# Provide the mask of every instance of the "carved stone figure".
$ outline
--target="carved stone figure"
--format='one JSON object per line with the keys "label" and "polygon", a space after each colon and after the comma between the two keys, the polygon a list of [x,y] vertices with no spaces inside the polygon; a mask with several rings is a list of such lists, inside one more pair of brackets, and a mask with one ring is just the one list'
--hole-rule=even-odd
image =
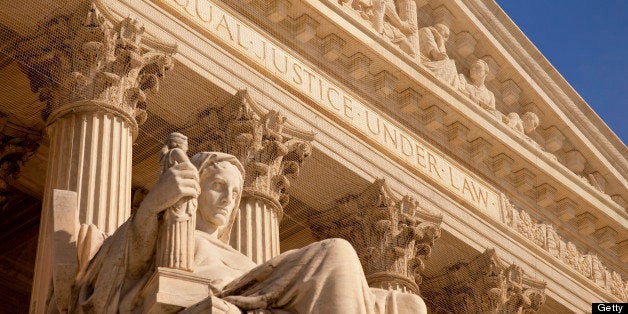
{"label": "carved stone figure", "polygon": [[529,135],[537,129],[540,124],[540,121],[539,116],[532,112],[527,112],[522,116],[522,120],[523,132],[528,135]]}
{"label": "carved stone figure", "polygon": [[[401,49],[409,54],[413,57],[417,57],[417,44],[418,40],[417,36],[416,3],[413,8],[411,5],[412,0],[382,0],[384,1],[372,0],[373,14],[371,20],[376,31],[391,40],[391,42],[398,45]],[[414,13],[398,10],[397,4],[404,3],[403,10],[414,9]],[[405,18],[400,17],[403,15]],[[412,17],[414,14],[414,20]]]}
{"label": "carved stone figure", "polygon": [[417,7],[416,0],[340,0],[339,3],[345,7],[353,9],[364,19],[370,21],[377,33],[381,34],[395,44],[402,50],[414,58],[419,58],[419,40],[417,30]]}
{"label": "carved stone figure", "polygon": [[502,117],[502,122],[506,124],[521,136],[532,144],[540,150],[544,150],[543,147],[545,141],[542,137],[536,130],[540,123],[540,119],[535,113],[531,112],[527,112],[520,116],[516,112],[512,112],[506,115],[499,113]]}
{"label": "carved stone figure", "polygon": [[469,81],[462,76],[460,76],[462,82],[460,86],[460,91],[481,107],[492,112],[495,110],[495,99],[494,95],[484,84],[490,70],[488,65],[484,60],[478,59],[471,66],[469,72]]}
{"label": "carved stone figure", "polygon": [[158,227],[160,213],[176,204],[183,198],[198,198],[198,216],[195,237],[194,269],[190,276],[199,277],[209,283],[212,298],[219,296],[237,311],[234,304],[243,310],[266,309],[281,309],[292,312],[351,313],[390,313],[391,307],[387,302],[394,302],[398,309],[412,313],[426,313],[425,305],[419,296],[369,288],[356,254],[350,244],[340,239],[330,239],[312,244],[302,249],[286,252],[260,265],[255,265],[250,259],[227,244],[233,222],[238,209],[244,181],[244,168],[235,156],[222,153],[201,152],[192,157],[189,162],[179,163],[167,169],[147,195],[135,214],[110,237],[105,240],[97,254],[78,276],[74,288],[70,311],[85,312],[96,309],[103,312],[134,312],[142,309],[145,294],[143,290],[151,274],[155,271],[155,253],[160,231]]}
{"label": "carved stone figure", "polygon": [[532,112],[528,112],[524,113],[521,117],[516,112],[512,112],[507,115],[502,117],[503,122],[517,132],[523,134],[529,135],[536,130],[540,123],[538,116]]}
{"label": "carved stone figure", "polygon": [[445,24],[437,24],[433,26],[421,28],[419,31],[419,36],[421,59],[422,64],[432,71],[436,77],[446,82],[455,88],[459,88],[460,80],[454,60],[448,57],[445,45],[450,35],[450,29]]}
{"label": "carved stone figure", "polygon": [[502,121],[511,128],[522,135],[524,132],[523,122],[519,115],[514,112],[512,112],[502,118]]}
{"label": "carved stone figure", "polygon": [[[283,215],[283,208],[289,201],[287,190],[291,180],[298,176],[302,162],[311,154],[310,142],[313,138],[313,134],[291,127],[282,113],[273,110],[266,112],[257,103],[246,90],[240,90],[223,106],[213,106],[201,114],[199,122],[186,130],[190,137],[190,143],[199,150],[215,150],[235,155],[247,170],[245,179],[240,212],[235,219],[235,224],[240,227],[234,228],[231,236],[230,245],[247,255],[257,263],[264,262],[279,254],[279,236],[278,227]],[[254,226],[256,221],[273,221],[260,228]],[[261,247],[256,240],[257,236],[267,236]],[[251,228],[255,228],[256,233],[248,232]],[[251,249],[255,245],[257,249]]]}
{"label": "carved stone figure", "polygon": [[[164,267],[187,270],[191,271],[193,267],[194,253],[194,231],[196,227],[196,219],[197,199],[190,197],[181,199],[170,208],[164,211],[161,218],[162,219],[160,237],[157,249],[157,266]],[[187,137],[182,134],[174,132],[170,134],[166,143],[160,153],[161,174],[163,174],[170,168],[180,163],[189,162],[186,152],[188,148]]]}

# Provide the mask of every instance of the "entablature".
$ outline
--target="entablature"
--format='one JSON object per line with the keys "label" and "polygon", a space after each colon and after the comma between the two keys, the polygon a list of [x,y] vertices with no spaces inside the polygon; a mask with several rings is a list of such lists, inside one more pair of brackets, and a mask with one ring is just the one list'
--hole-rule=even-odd
{"label": "entablature", "polygon": [[[462,162],[481,173],[504,190],[515,191],[511,196],[530,209],[542,220],[548,220],[560,226],[573,238],[582,241],[587,249],[593,249],[597,240],[609,243],[608,237],[623,235],[611,232],[592,238],[581,235],[580,221],[573,216],[593,212],[595,229],[626,230],[626,219],[620,195],[611,198],[594,187],[584,178],[579,175],[590,170],[593,166],[565,135],[570,128],[563,125],[543,126],[532,135],[523,133],[516,124],[506,123],[515,119],[498,111],[490,112],[479,107],[445,82],[435,79],[431,72],[418,64],[407,51],[395,47],[389,40],[373,32],[372,27],[342,7],[330,2],[306,2],[309,6],[291,5],[289,1],[276,1],[269,4],[255,1],[230,1],[226,3],[267,29],[284,44],[360,95],[370,103],[374,104]],[[475,42],[473,52],[459,62],[462,70],[480,55],[485,55],[490,49],[494,54],[489,58],[481,57],[498,76],[487,83],[488,89],[494,91],[496,107],[504,112],[529,110],[545,121],[550,117],[560,122],[560,111],[556,114],[547,104],[542,111],[536,103],[552,104],[551,100],[525,73],[504,50],[489,46],[497,39],[475,28],[472,32],[460,32],[463,39],[457,40],[453,55],[462,55],[468,53],[461,45]],[[450,22],[453,32],[457,31],[456,18],[465,14],[464,8],[451,9],[431,3],[422,11],[423,21]],[[589,173],[590,180],[598,183],[606,181],[599,171]],[[536,135],[545,139],[545,148],[533,139]],[[581,205],[566,208],[565,203]],[[614,239],[618,244],[623,239]]]}
{"label": "entablature", "polygon": [[[528,192],[509,196],[533,209],[532,214],[564,226],[553,212],[556,200],[561,201],[574,194],[586,196],[570,201],[573,203],[587,203],[607,215],[598,220],[596,227],[611,224],[620,231],[626,225],[621,212],[616,204],[580,180],[566,168],[540,150],[526,138],[518,134],[491,113],[477,106],[465,96],[452,91],[449,85],[434,78],[430,72],[421,66],[409,64],[403,51],[394,51],[385,46],[385,41],[373,41],[372,50],[362,47],[365,53],[357,52],[348,56],[343,50],[334,64],[328,65],[324,61],[329,52],[322,55],[320,43],[322,35],[306,36],[299,32],[294,33],[292,25],[286,17],[290,16],[285,6],[270,8],[284,10],[282,14],[261,15],[247,14],[247,9],[241,8],[248,20],[260,22],[257,18],[270,19],[263,23],[280,23],[274,28],[266,27],[279,41],[267,37],[264,42],[276,48],[298,53],[293,55],[299,62],[312,68],[325,70],[324,75],[333,82],[347,88],[361,103],[378,105],[375,112],[394,117],[429,143],[468,169],[476,169],[484,181],[502,190],[508,190],[514,180],[513,170],[529,167],[523,174],[531,172],[537,175],[536,180],[530,180],[523,175],[524,183],[516,190]],[[248,23],[236,24],[227,21],[224,17],[218,16],[214,29],[203,31],[201,24],[194,28],[204,34],[218,31],[223,38],[209,37],[215,39],[230,40],[237,46],[225,48],[237,55],[243,52],[233,49],[238,48],[240,27],[248,27],[262,34],[268,33]],[[373,71],[373,59],[384,54],[390,56],[389,60],[379,66],[393,65],[394,72]],[[578,239],[586,249],[592,249],[591,239],[582,239],[571,227],[562,228],[573,239]],[[414,115],[402,110],[405,106],[389,106],[391,102],[401,102],[417,108]],[[346,23],[352,34],[364,34],[364,30],[350,23]],[[268,6],[250,1],[250,9],[268,10]],[[600,255],[606,260],[616,260],[609,251],[600,251]],[[236,16],[240,15],[222,3],[216,5]],[[186,7],[173,0],[169,4],[185,11]],[[477,136],[471,143],[463,136],[467,133]],[[263,72],[278,81],[277,72]],[[274,67],[281,74],[282,70],[274,63],[264,65]],[[533,182],[531,188],[526,190],[526,182]],[[320,21],[325,17],[317,15],[313,20]],[[386,82],[391,77],[397,77],[394,83]],[[586,211],[581,208],[575,210],[577,215]],[[396,93],[401,84],[403,89],[398,97]],[[478,121],[483,125],[468,128]],[[432,101],[432,106],[424,106],[426,101]],[[336,16],[334,11],[329,11],[327,15]],[[309,39],[302,43],[297,37]],[[570,215],[558,215],[567,219]],[[312,27],[304,27],[311,32]],[[267,52],[265,44],[262,51]]]}

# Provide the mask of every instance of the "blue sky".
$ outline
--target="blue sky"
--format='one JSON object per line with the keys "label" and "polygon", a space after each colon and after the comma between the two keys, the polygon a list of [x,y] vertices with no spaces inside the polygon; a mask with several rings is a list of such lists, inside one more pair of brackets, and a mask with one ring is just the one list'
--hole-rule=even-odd
{"label": "blue sky", "polygon": [[607,0],[601,1],[587,0],[497,0],[497,2],[510,17],[572,86],[588,103],[625,144],[628,143],[628,0]]}

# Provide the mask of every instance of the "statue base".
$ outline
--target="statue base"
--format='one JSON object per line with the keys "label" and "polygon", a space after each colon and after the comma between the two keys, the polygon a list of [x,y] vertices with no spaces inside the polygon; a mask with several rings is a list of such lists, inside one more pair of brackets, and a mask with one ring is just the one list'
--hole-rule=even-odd
{"label": "statue base", "polygon": [[194,305],[208,298],[212,293],[209,287],[210,281],[204,278],[196,276],[190,272],[174,269],[158,267],[147,283],[142,294],[144,299],[142,313],[175,313]]}

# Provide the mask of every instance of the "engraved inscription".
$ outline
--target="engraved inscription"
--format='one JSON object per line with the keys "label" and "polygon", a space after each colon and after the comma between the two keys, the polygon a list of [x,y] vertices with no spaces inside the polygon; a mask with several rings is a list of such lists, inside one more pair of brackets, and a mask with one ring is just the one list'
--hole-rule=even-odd
{"label": "engraved inscription", "polygon": [[428,146],[421,140],[388,118],[361,102],[327,78],[231,15],[216,4],[206,0],[165,0],[164,3],[227,44],[282,81],[288,84],[318,104],[320,108],[338,118],[370,139],[431,181],[451,192],[475,207],[500,220],[499,193],[451,162],[435,150]]}

